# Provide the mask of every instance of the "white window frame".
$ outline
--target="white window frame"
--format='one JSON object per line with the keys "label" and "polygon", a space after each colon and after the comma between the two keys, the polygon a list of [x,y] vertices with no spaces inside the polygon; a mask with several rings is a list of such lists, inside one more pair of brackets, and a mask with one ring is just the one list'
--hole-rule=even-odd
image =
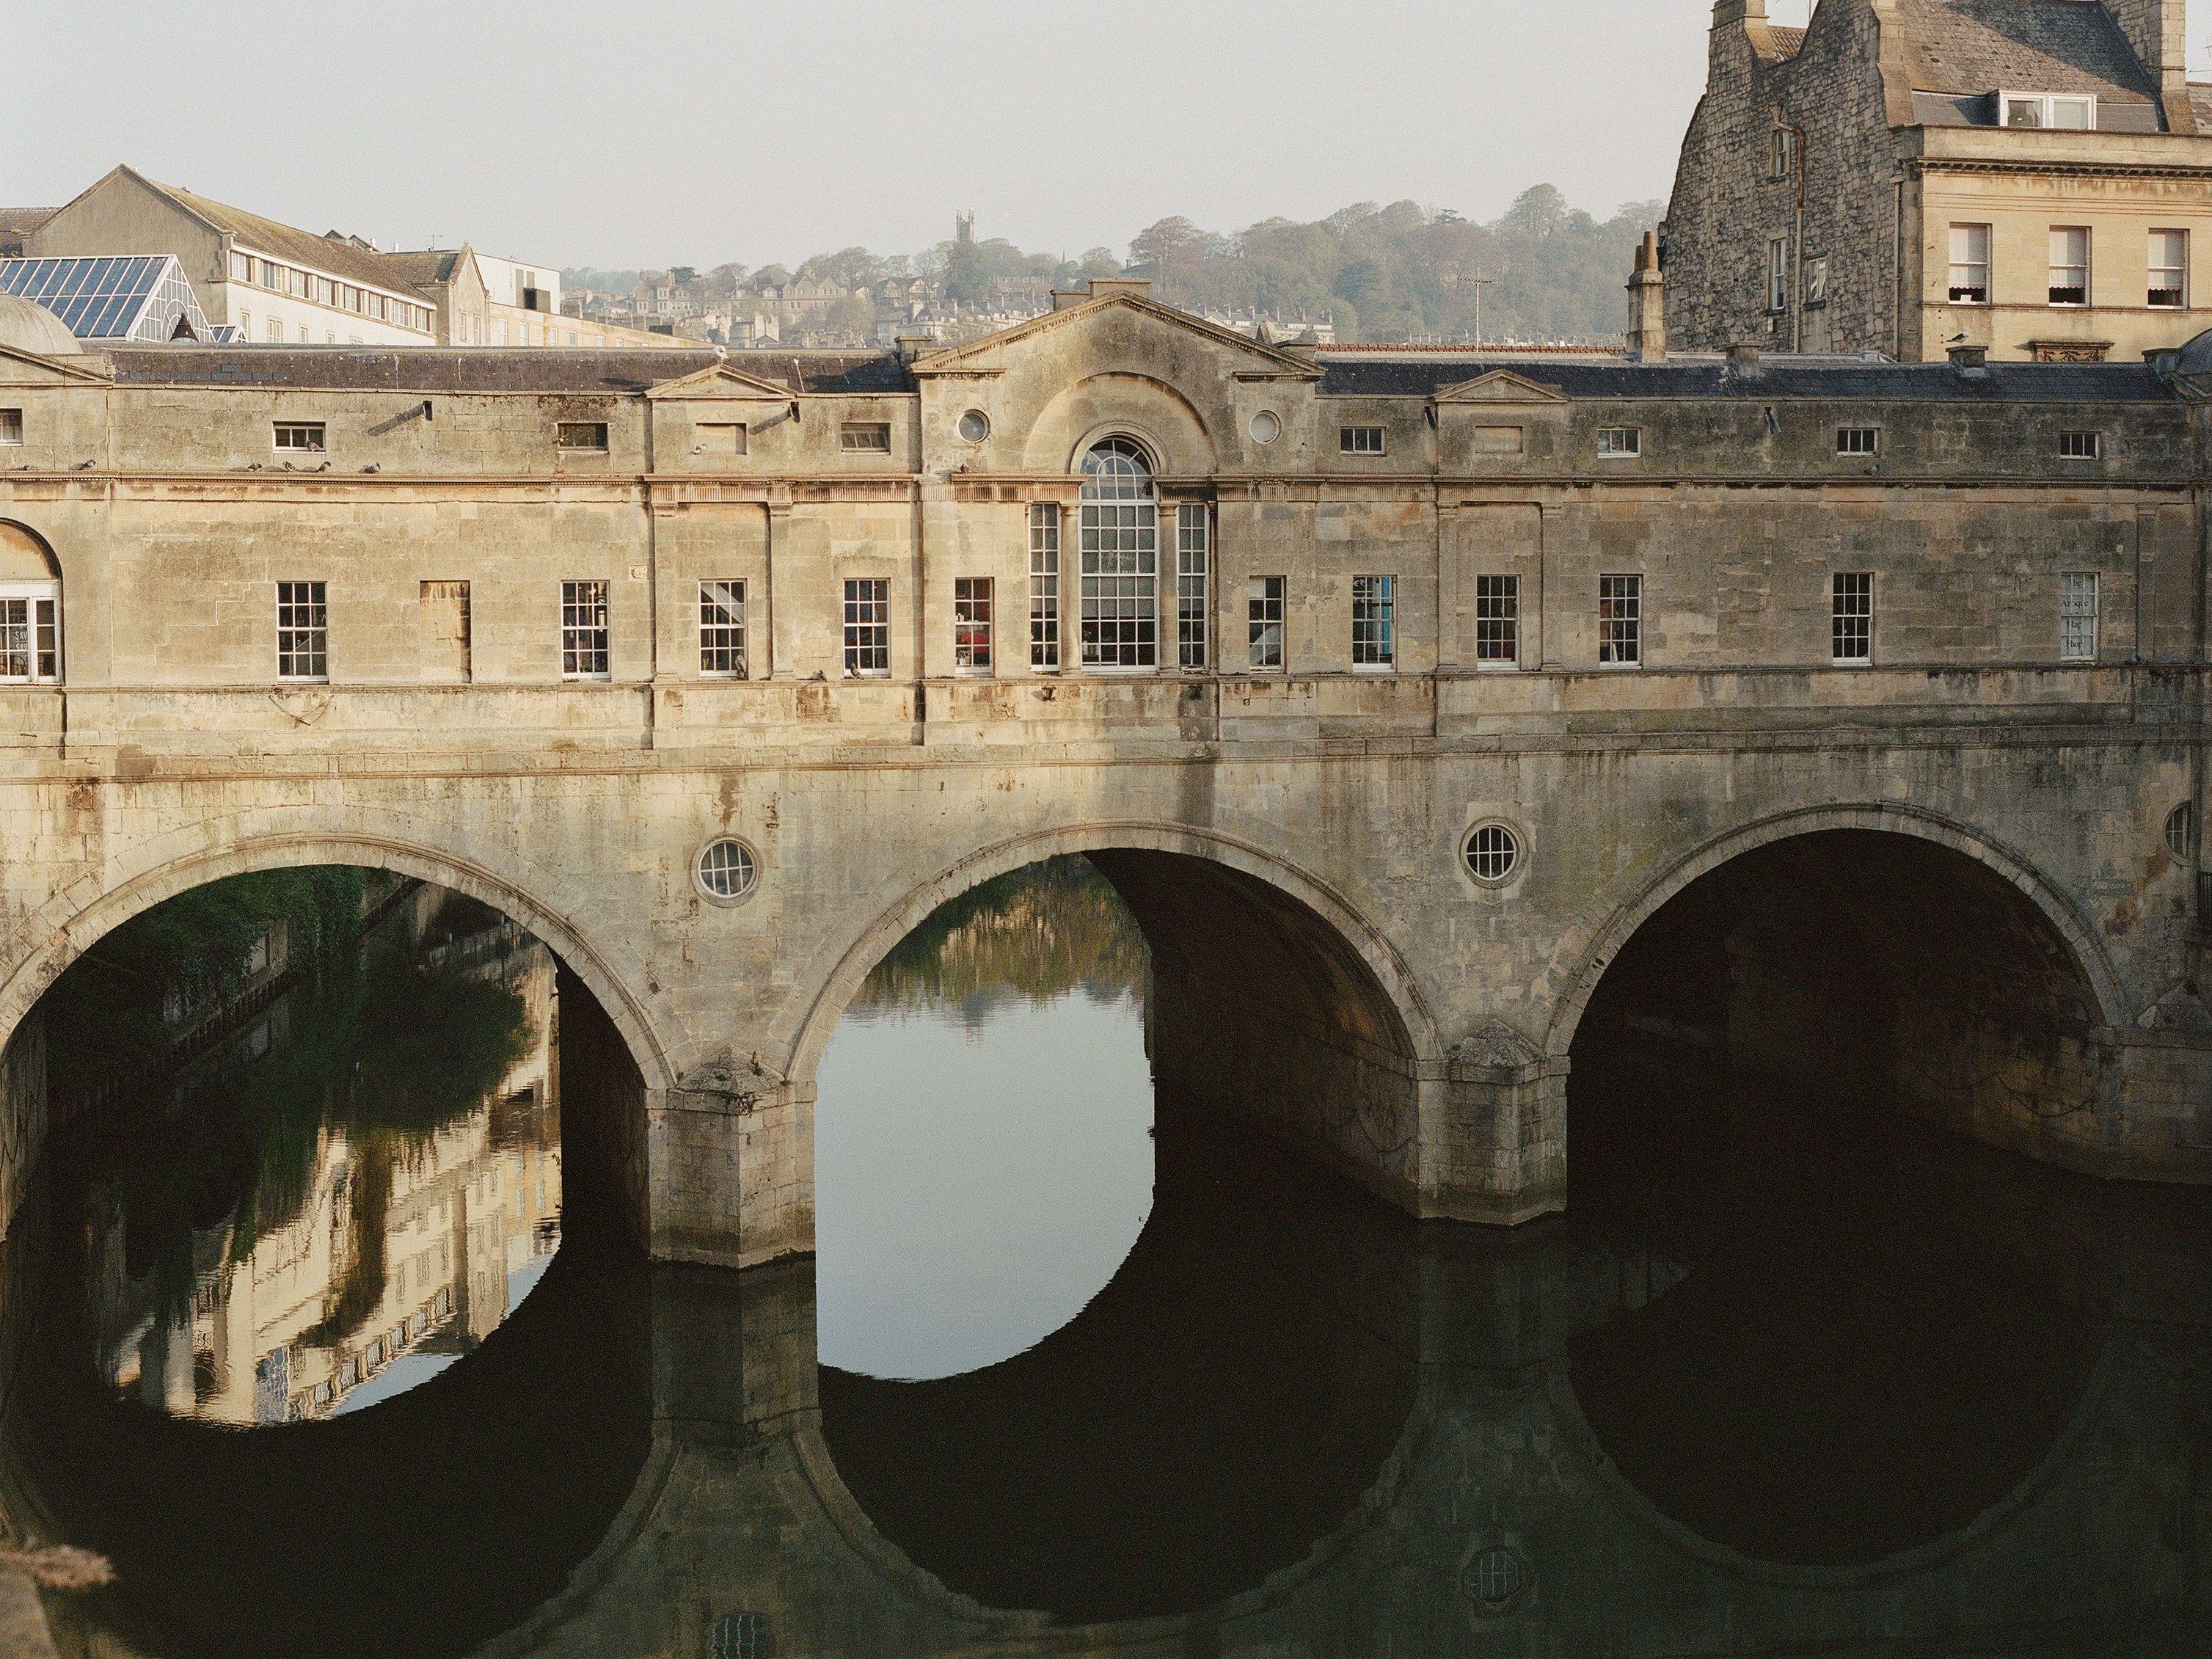
{"label": "white window frame", "polygon": [[890,675],[890,586],[888,577],[846,578],[842,584],[842,672],[848,679],[889,678]]}
{"label": "white window frame", "polygon": [[1790,276],[1790,238],[1784,236],[1769,237],[1767,264],[1767,310],[1770,315],[1780,315],[1788,313],[1792,289]]}
{"label": "white window frame", "polygon": [[[556,451],[568,453],[611,453],[611,422],[604,421],[556,422],[555,435]],[[581,434],[589,440],[590,434],[596,434],[596,441],[577,441],[576,435]]]}
{"label": "white window frame", "polygon": [[1211,665],[1212,513],[1204,503],[1182,503],[1176,507],[1176,588],[1177,666],[1186,672],[1202,672]]}
{"label": "white window frame", "polygon": [[[840,453],[845,454],[889,456],[891,453],[891,433],[890,422],[854,421],[843,422],[840,428]],[[879,433],[882,438],[879,443],[875,439]]]}
{"label": "white window frame", "polygon": [[993,577],[957,577],[954,581],[954,651],[956,672],[988,678],[994,672],[995,584]]}
{"label": "white window frame", "polygon": [[2097,430],[2071,430],[2060,432],[2057,459],[2063,460],[2101,460],[2104,454],[2103,433]]}
{"label": "white window frame", "polygon": [[[2094,94],[2039,93],[2019,91],[2001,91],[1998,95],[1997,124],[2002,129],[2019,131],[2093,131],[2099,130],[2099,100]],[[2059,125],[2057,120],[2057,110],[2061,105],[2082,106],[2085,125],[2075,126]],[[2015,126],[2010,118],[2015,105],[2033,105],[2037,111],[2035,122]]]}
{"label": "white window frame", "polygon": [[1644,578],[1641,573],[1618,572],[1601,574],[1599,580],[1598,642],[1599,666],[1608,671],[1634,671],[1644,665],[1643,630]]}
{"label": "white window frame", "polygon": [[[59,581],[44,580],[0,584],[0,684],[24,685],[58,684],[63,681],[63,671]],[[19,621],[12,615],[19,605],[22,611]],[[20,663],[22,673],[11,672]]]}
{"label": "white window frame", "polygon": [[1030,507],[1030,645],[1031,670],[1042,673],[1058,673],[1062,666],[1061,559],[1063,512],[1059,503],[1036,502]]}
{"label": "white window frame", "polygon": [[327,583],[320,580],[280,580],[276,586],[276,678],[287,683],[328,683],[328,655]]}
{"label": "white window frame", "polygon": [[[2148,234],[2149,280],[2146,303],[2154,310],[2187,309],[2190,301],[2191,236],[2187,228],[2152,228]],[[2160,253],[2171,255],[2174,249],[2161,245],[2161,239],[2179,238],[2179,264],[2161,263]],[[2159,280],[2161,275],[2170,275],[2174,280],[2172,287],[2161,287]],[[2177,297],[2165,301],[2159,296],[2168,293]]]}
{"label": "white window frame", "polygon": [[24,410],[19,407],[0,408],[0,447],[18,447],[25,445]]}
{"label": "white window frame", "polygon": [[1286,661],[1285,642],[1287,577],[1283,575],[1255,575],[1247,580],[1247,666],[1252,672],[1285,672]]}
{"label": "white window frame", "polygon": [[1475,666],[1479,672],[1511,672],[1519,668],[1519,575],[1495,573],[1475,575]]}
{"label": "white window frame", "polygon": [[1397,669],[1395,613],[1396,579],[1394,574],[1355,574],[1352,579],[1351,647],[1353,670],[1358,672],[1389,673]]}
{"label": "white window frame", "polygon": [[1385,425],[1345,425],[1340,428],[1340,455],[1370,459],[1388,454],[1388,432]]}
{"label": "white window frame", "polygon": [[[2054,308],[2076,310],[2087,308],[2093,297],[2094,263],[2094,238],[2090,226],[2051,226],[2050,304]],[[2069,257],[2074,251],[2070,244],[2062,249],[2060,238],[2080,237],[2080,258],[2078,263]],[[2059,293],[2078,290],[2082,297],[2077,301],[2059,299]],[[2081,281],[2077,283],[2061,278],[2078,274]]]}
{"label": "white window frame", "polygon": [[1597,434],[1596,455],[1599,459],[1641,459],[1641,428],[1638,427],[1616,426],[1600,428]]}
{"label": "white window frame", "polygon": [[2059,647],[2060,660],[2070,663],[2094,663],[2099,658],[2101,612],[2100,574],[2090,570],[2061,573]]}
{"label": "white window frame", "polygon": [[1080,665],[1088,672],[1157,672],[1159,661],[1158,544],[1159,507],[1156,474],[1148,454],[1131,439],[1109,438],[1094,446],[1089,455],[1120,455],[1140,470],[1140,474],[1119,471],[1085,475],[1079,514]]}
{"label": "white window frame", "polygon": [[327,453],[327,434],[325,422],[313,421],[278,421],[272,424],[272,448],[277,453],[324,454]]}
{"label": "white window frame", "polygon": [[1863,459],[1878,457],[1881,452],[1881,428],[1877,426],[1845,426],[1836,428],[1835,452],[1839,459]]}
{"label": "white window frame", "polygon": [[1876,615],[1875,574],[1870,571],[1839,571],[1831,574],[1831,663],[1836,666],[1869,666],[1873,664]]}
{"label": "white window frame", "polygon": [[714,580],[702,580],[698,583],[700,670],[702,678],[741,681],[749,678],[747,593],[744,580],[731,578]]}
{"label": "white window frame", "polygon": [[562,679],[571,682],[605,682],[611,679],[611,585],[604,579],[565,580],[561,583],[562,652]]}
{"label": "white window frame", "polygon": [[1961,222],[1949,226],[1948,304],[1986,308],[1992,301],[1993,258],[1993,227],[1987,223]]}

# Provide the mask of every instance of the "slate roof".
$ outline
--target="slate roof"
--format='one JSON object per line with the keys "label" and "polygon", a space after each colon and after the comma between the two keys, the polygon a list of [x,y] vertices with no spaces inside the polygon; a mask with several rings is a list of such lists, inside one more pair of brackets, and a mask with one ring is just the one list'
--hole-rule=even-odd
{"label": "slate roof", "polygon": [[1768,33],[1775,49],[1775,62],[1786,61],[1796,56],[1802,46],[1807,33],[1806,28],[1770,26]]}
{"label": "slate roof", "polygon": [[401,282],[411,285],[441,283],[449,279],[460,255],[460,249],[382,253],[379,258]]}
{"label": "slate roof", "polygon": [[297,264],[310,267],[350,282],[428,301],[390,266],[389,257],[333,237],[319,235],[136,174],[142,181],[262,253]]}
{"label": "slate roof", "polygon": [[1990,363],[1985,374],[1966,375],[1948,363],[1905,365],[1840,359],[1812,362],[1770,360],[1752,374],[1717,358],[1652,363],[1571,362],[1535,358],[1517,363],[1486,355],[1480,361],[1326,360],[1319,392],[1324,396],[1425,397],[1494,371],[1507,370],[1575,398],[1729,398],[1771,402],[1864,400],[1996,402],[2172,403],[2174,395],[2148,365]]}
{"label": "slate roof", "polygon": [[2114,100],[2154,101],[2156,92],[2118,26],[2099,0],[1898,0],[1911,89],[1976,94],[2007,90],[2094,94]]}
{"label": "slate roof", "polygon": [[732,352],[726,358],[712,349],[500,348],[445,349],[422,348],[155,347],[112,348],[118,384],[242,386],[447,393],[509,392],[630,395],[726,361],[741,371],[815,394],[902,393],[909,389],[904,367],[888,354]]}
{"label": "slate roof", "polygon": [[55,208],[0,208],[0,236],[27,235],[39,228],[59,210]]}

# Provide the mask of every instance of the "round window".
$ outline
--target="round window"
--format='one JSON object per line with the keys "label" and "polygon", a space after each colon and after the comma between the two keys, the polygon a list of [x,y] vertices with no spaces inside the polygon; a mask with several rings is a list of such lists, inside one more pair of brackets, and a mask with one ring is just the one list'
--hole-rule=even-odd
{"label": "round window", "polygon": [[1503,1608],[1519,1596],[1526,1587],[1527,1575],[1523,1560],[1515,1551],[1503,1547],[1494,1547],[1483,1551],[1468,1565],[1463,1582],[1467,1593],[1481,1607],[1492,1610]]}
{"label": "round window", "polygon": [[2176,860],[2186,863],[2194,856],[2196,842],[2195,810],[2192,804],[2185,803],[2174,809],[2166,820],[2165,836],[2169,851]]}
{"label": "round window", "polygon": [[988,416],[980,410],[971,409],[962,415],[957,421],[957,432],[963,441],[972,445],[979,445],[986,440],[991,429],[991,423]]}
{"label": "round window", "polygon": [[757,881],[757,864],[754,853],[744,843],[730,838],[713,842],[700,853],[696,869],[699,885],[710,898],[724,902],[734,902],[748,896]]}
{"label": "round window", "polygon": [[1518,837],[1504,825],[1492,823],[1479,826],[1469,837],[1463,851],[1468,868],[1478,881],[1489,884],[1499,884],[1510,878],[1520,866],[1522,851]]}
{"label": "round window", "polygon": [[1271,445],[1279,438],[1282,428],[1280,418],[1272,410],[1262,410],[1254,416],[1249,428],[1251,437],[1255,443],[1262,447]]}

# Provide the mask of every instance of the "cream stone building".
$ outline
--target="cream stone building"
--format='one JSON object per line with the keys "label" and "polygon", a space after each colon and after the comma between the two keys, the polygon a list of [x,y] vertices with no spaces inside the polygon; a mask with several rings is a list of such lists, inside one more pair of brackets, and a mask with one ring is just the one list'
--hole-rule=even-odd
{"label": "cream stone building", "polygon": [[1714,6],[1709,85],[1688,131],[1663,238],[1677,344],[1703,350],[1751,343],[1771,350],[1881,353],[1906,361],[1939,361],[1954,343],[1980,346],[1999,359],[2140,361],[2147,351],[2180,346],[2212,320],[2212,91],[2185,76],[2185,0],[1819,0],[1806,29],[1771,25],[1765,0],[1721,0]]}
{"label": "cream stone building", "polygon": [[[893,352],[78,349],[34,307],[0,311],[0,557],[25,594],[0,650],[0,1043],[13,1168],[36,1154],[35,1005],[57,971],[120,920],[211,876],[276,864],[359,863],[438,882],[495,905],[546,941],[605,1010],[635,1091],[563,1116],[569,1163],[613,1168],[659,1254],[750,1264],[811,1248],[813,1078],[838,1016],[878,960],[946,897],[1047,855],[1088,853],[1128,896],[1154,950],[1153,1062],[1169,1087],[1295,1145],[1413,1214],[1512,1223],[1565,1202],[1577,1036],[1632,945],[1679,964],[1653,984],[1723,987],[1749,1014],[1717,1034],[1759,1065],[1809,1066],[2001,1145],[2100,1174],[2212,1182],[2212,1012],[2206,1009],[2204,425],[2212,349],[2134,365],[1669,356],[1645,271],[1639,360],[1273,347],[1157,303],[1139,282],[1098,282],[1027,324],[960,348]],[[1668,919],[1715,893],[1735,895],[1727,951],[1692,945]]]}
{"label": "cream stone building", "polygon": [[317,235],[152,179],[130,167],[118,166],[23,237],[25,257],[172,254],[181,263],[210,323],[237,326],[246,340],[273,344],[431,345],[439,340],[434,307],[374,250],[351,238]]}

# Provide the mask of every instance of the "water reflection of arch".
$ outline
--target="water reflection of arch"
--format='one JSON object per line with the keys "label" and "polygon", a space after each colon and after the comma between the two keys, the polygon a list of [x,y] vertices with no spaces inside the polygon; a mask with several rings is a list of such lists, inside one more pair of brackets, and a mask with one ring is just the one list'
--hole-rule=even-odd
{"label": "water reflection of arch", "polygon": [[1420,1367],[1421,1275],[1396,1218],[1323,1176],[1280,1159],[1228,1158],[1217,1131],[1163,1127],[1158,1197],[1141,1236],[1114,1279],[1076,1318],[1023,1354],[960,1377],[902,1383],[822,1370],[820,1433],[799,1435],[800,1460],[824,1516],[875,1571],[964,1619],[1129,1626],[1285,1598],[1340,1554],[1389,1507],[1417,1455],[1429,1405]]}
{"label": "water reflection of arch", "polygon": [[[399,1652],[457,1656],[524,1621],[556,1595],[626,1510],[655,1490],[650,1321],[638,1266],[615,1255],[563,1249],[528,1298],[469,1356],[416,1388],[357,1414],[249,1433],[156,1414],[108,1397],[85,1372],[64,1308],[48,1304],[40,1331],[19,1336],[6,1435],[9,1509],[0,1524],[96,1549],[115,1561],[126,1630],[143,1631],[149,1650],[198,1659],[289,1659],[300,1653]],[[313,1601],[298,1594],[302,1582],[319,1586]]]}
{"label": "water reflection of arch", "polygon": [[386,871],[451,888],[497,908],[546,942],[590,990],[613,1024],[650,1088],[672,1083],[674,1073],[652,1014],[630,986],[649,981],[638,964],[619,962],[545,896],[561,891],[558,878],[521,860],[520,870],[500,870],[470,853],[446,848],[422,825],[345,809],[279,809],[197,823],[136,844],[55,896],[13,938],[0,945],[0,961],[12,967],[0,989],[0,1046],[70,963],[115,927],[169,898],[228,876],[319,865],[349,865]]}

